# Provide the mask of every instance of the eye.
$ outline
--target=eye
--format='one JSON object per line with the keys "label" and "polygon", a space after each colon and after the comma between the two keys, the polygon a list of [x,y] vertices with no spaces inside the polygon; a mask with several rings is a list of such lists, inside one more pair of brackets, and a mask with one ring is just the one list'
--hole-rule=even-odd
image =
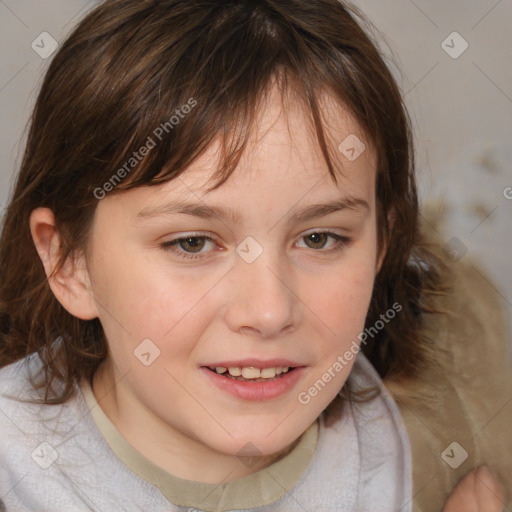
{"label": "eye", "polygon": [[[191,233],[189,235],[165,242],[160,245],[162,249],[169,251],[181,258],[188,259],[204,259],[209,251],[203,250],[209,243],[215,246],[215,242],[211,237],[200,234]],[[323,253],[332,253],[340,251],[351,243],[351,239],[329,231],[325,232],[312,232],[300,238],[304,240],[307,248]],[[326,249],[325,248],[330,238],[335,241],[330,248]]]}
{"label": "eye", "polygon": [[201,250],[210,242],[215,245],[214,240],[208,236],[202,235],[190,234],[190,235],[172,240],[161,244],[161,248],[174,253],[178,256],[183,258],[192,259],[202,258],[203,251]]}
{"label": "eye", "polygon": [[328,249],[321,252],[335,252],[341,250],[345,247],[350,244],[351,240],[350,238],[342,236],[332,232],[312,232],[304,236],[300,239],[305,241],[307,247],[311,249],[320,250],[324,249],[329,239],[332,239],[336,242]]}

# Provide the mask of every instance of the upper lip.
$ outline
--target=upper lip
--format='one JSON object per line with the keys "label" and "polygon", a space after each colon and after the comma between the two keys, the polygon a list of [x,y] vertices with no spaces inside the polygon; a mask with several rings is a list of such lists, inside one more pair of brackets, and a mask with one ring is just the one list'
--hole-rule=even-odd
{"label": "upper lip", "polygon": [[264,360],[253,358],[249,358],[241,360],[233,361],[235,360],[222,361],[204,365],[210,368],[223,367],[229,368],[230,367],[251,367],[260,368],[283,367],[299,367],[304,365],[295,361],[281,358],[270,359],[268,360]]}

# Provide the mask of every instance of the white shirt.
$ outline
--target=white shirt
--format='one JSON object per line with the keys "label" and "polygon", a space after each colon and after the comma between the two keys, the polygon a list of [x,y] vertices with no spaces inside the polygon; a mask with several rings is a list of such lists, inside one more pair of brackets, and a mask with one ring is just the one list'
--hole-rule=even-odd
{"label": "white shirt", "polygon": [[[359,352],[349,378],[355,388],[378,386],[382,392],[369,402],[357,403],[339,399],[334,414],[327,417],[323,413],[307,432],[308,442],[314,449],[290,486],[279,483],[279,468],[284,468],[307,443],[300,443],[283,459],[252,475],[218,486],[180,479],[155,466],[126,442],[101,410],[90,391],[77,385],[75,398],[64,404],[48,405],[22,403],[19,398],[38,398],[43,393],[34,391],[27,379],[27,367],[37,368],[40,360],[34,355],[0,370],[0,498],[7,512],[30,511],[72,512],[93,511],[107,512],[128,511],[176,512],[215,511],[288,512],[294,511],[321,512],[412,512],[412,476],[410,443],[398,407],[383,385],[376,371],[364,355]],[[128,465],[115,453],[124,440],[126,450],[131,450],[144,465]],[[98,414],[102,416],[101,425],[108,425],[112,434],[108,442],[98,427]],[[199,493],[206,490],[212,493],[199,500]],[[252,509],[248,502],[262,504]]]}

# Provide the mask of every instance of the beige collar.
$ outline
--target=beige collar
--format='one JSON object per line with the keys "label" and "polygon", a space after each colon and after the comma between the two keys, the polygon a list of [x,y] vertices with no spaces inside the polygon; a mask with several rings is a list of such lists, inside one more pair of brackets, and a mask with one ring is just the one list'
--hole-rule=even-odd
{"label": "beige collar", "polygon": [[169,473],[153,463],[136,450],[120,433],[98,404],[88,381],[84,379],[80,382],[80,387],[94,422],[111,449],[123,463],[143,479],[157,487],[164,496],[173,504],[186,507],[196,507],[204,511],[221,512],[229,510],[261,507],[277,500],[290,490],[304,473],[313,456],[318,438],[318,419],[303,433],[295,447],[284,457],[266,468],[249,475],[224,484],[212,484],[183,479]]}

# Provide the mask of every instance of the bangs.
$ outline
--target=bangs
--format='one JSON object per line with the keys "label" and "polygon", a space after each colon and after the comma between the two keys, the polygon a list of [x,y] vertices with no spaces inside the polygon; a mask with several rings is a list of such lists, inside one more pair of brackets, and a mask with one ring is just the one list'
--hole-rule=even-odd
{"label": "bangs", "polygon": [[[220,144],[220,160],[209,191],[223,184],[238,165],[272,84],[278,84],[282,96],[301,103],[307,113],[329,172],[335,183],[337,174],[335,142],[328,143],[320,103],[320,96],[328,92],[355,118],[373,145],[379,146],[377,138],[379,130],[369,112],[367,96],[350,60],[343,58],[334,44],[303,28],[298,18],[294,24],[271,2],[255,6],[248,2],[211,3],[211,10],[194,12],[195,1],[172,9],[154,5],[129,12],[110,29],[110,35],[87,41],[88,46],[101,45],[103,72],[84,66],[83,79],[88,75],[89,84],[84,95],[90,108],[82,107],[81,124],[85,132],[103,122],[94,142],[95,161],[81,166],[91,187],[91,172],[96,173],[95,186],[114,193],[142,186],[157,185],[176,178],[214,143]],[[126,40],[130,40],[131,52],[125,49]],[[76,41],[69,51],[84,42]],[[345,43],[347,55],[351,49]],[[383,151],[376,151],[379,159]]]}
{"label": "bangs", "polygon": [[[310,123],[311,132],[316,138],[333,181],[337,183],[336,174],[342,174],[342,166],[336,165],[339,160],[336,155],[336,141],[329,141],[317,92],[304,90],[293,75],[290,79],[281,68],[260,90],[255,90],[251,96],[247,98],[248,90],[243,91],[243,96],[238,96],[238,103],[232,102],[227,110],[225,103],[219,102],[214,106],[208,103],[210,125],[201,119],[201,112],[196,120],[191,113],[178,124],[172,124],[176,109],[169,111],[168,123],[162,122],[143,141],[135,141],[135,147],[142,143],[139,150],[149,146],[154,153],[138,163],[131,160],[135,167],[126,180],[117,187],[117,191],[127,190],[140,186],[152,186],[173,180],[181,174],[210,147],[214,146],[218,148],[218,164],[210,179],[208,192],[220,187],[236,169],[247,147],[249,140],[260,125],[260,120],[273,85],[277,85],[283,106],[293,104],[300,104]],[[170,147],[166,148],[164,138],[170,138]],[[172,136],[165,130],[174,130]],[[232,98],[236,95],[230,94]]]}

